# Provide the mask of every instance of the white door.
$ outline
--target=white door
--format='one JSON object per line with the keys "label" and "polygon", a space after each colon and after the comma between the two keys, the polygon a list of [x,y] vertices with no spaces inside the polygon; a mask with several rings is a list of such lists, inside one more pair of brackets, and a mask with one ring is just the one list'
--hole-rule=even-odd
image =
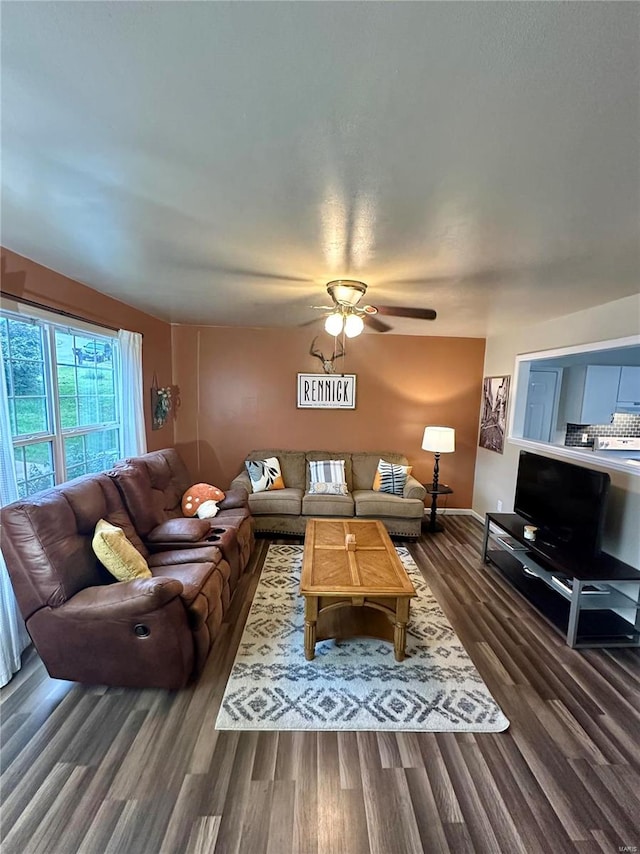
{"label": "white door", "polygon": [[523,434],[523,438],[547,442],[551,441],[551,434],[558,379],[558,373],[554,371],[540,371],[536,370],[530,372]]}

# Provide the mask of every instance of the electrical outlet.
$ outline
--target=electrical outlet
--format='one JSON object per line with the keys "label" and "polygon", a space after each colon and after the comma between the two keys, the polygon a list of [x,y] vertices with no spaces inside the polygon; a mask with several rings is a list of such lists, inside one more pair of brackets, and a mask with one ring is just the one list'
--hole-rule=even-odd
{"label": "electrical outlet", "polygon": [[582,443],[587,443],[588,441],[588,434],[586,433],[582,433]]}
{"label": "electrical outlet", "polygon": [[503,504],[502,500],[497,500],[497,512],[501,512],[503,508]]}

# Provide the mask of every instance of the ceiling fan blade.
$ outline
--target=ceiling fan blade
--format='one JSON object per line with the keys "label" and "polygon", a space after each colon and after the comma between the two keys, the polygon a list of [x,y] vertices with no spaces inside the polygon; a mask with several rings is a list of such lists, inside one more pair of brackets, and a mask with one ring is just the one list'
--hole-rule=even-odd
{"label": "ceiling fan blade", "polygon": [[384,333],[392,329],[390,325],[379,319],[377,316],[369,314],[365,314],[361,316],[366,325],[378,332]]}
{"label": "ceiling fan blade", "polygon": [[314,324],[319,322],[320,321],[324,320],[324,317],[322,317],[318,316],[310,320],[300,324],[298,324],[298,327],[306,327]]}
{"label": "ceiling fan blade", "polygon": [[388,306],[378,306],[378,313],[382,315],[400,317],[404,317],[425,320],[435,320],[437,316],[436,310],[430,309],[426,309],[406,307]]}

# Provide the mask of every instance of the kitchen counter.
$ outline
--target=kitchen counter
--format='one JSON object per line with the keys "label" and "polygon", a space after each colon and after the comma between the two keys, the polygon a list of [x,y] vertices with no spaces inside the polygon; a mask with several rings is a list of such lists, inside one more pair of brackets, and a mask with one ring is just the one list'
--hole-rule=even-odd
{"label": "kitchen counter", "polygon": [[588,454],[594,459],[610,462],[640,464],[640,438],[631,437],[597,436],[593,448],[586,444],[581,446],[569,445],[564,446]]}
{"label": "kitchen counter", "polygon": [[635,475],[640,475],[640,451],[632,450],[617,451],[594,450],[587,446],[565,446],[563,442],[548,443],[519,438],[508,438],[509,442],[517,446],[535,453],[542,453],[549,452],[578,465],[585,465],[594,464],[606,469],[625,472]]}
{"label": "kitchen counter", "polygon": [[625,459],[640,460],[640,451],[628,450],[595,450],[591,452],[595,455],[603,455],[601,456],[621,459]]}
{"label": "kitchen counter", "polygon": [[595,439],[594,454],[604,454],[608,460],[614,460],[623,461],[634,465],[640,462],[640,438],[632,437],[599,436]]}
{"label": "kitchen counter", "polygon": [[580,459],[597,462],[617,468],[621,466],[632,472],[636,470],[640,473],[640,451],[633,451],[625,450],[621,451],[613,450],[592,450],[580,448],[578,449],[572,448],[569,450],[580,450]]}

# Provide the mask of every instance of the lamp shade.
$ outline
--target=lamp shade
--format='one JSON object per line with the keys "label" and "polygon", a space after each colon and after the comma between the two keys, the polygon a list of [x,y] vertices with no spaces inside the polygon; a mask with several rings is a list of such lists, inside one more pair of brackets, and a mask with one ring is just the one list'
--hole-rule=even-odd
{"label": "lamp shade", "polygon": [[343,330],[343,318],[341,313],[336,312],[329,315],[325,321],[325,329],[327,333],[336,336]]}
{"label": "lamp shade", "polygon": [[355,314],[350,314],[346,317],[344,329],[346,336],[350,338],[358,336],[363,331],[364,323],[361,317]]}
{"label": "lamp shade", "polygon": [[449,453],[455,451],[455,432],[454,428],[439,426],[427,426],[424,431],[422,446],[423,450],[439,453]]}

